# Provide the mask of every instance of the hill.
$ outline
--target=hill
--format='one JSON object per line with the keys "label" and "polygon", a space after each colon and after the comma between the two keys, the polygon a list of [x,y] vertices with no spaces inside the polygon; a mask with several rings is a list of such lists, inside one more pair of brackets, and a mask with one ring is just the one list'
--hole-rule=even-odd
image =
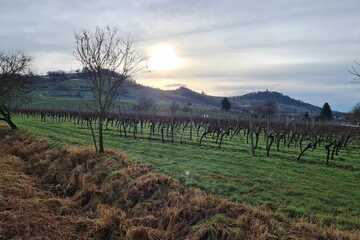
{"label": "hill", "polygon": [[321,108],[305,102],[298,100],[296,100],[288,96],[278,92],[268,91],[256,92],[250,93],[240,96],[229,98],[234,102],[239,105],[245,107],[252,107],[258,105],[263,105],[264,103],[271,102],[276,103],[282,112],[297,113],[308,112],[313,114],[320,113]]}
{"label": "hill", "polygon": [[[141,98],[150,98],[159,104],[167,105],[173,102],[183,105],[190,103],[198,108],[215,109],[219,109],[223,96],[212,96],[196,92],[184,86],[174,90],[164,90],[141,85],[131,81],[124,83],[124,90],[121,95],[121,100],[133,103],[135,103]],[[84,99],[91,99],[91,94],[89,84],[89,76],[84,73],[66,73],[61,72],[57,73],[52,73],[38,78],[34,87],[36,92],[41,96],[63,98],[71,98],[79,100]],[[241,111],[270,102],[276,103],[280,112],[293,113],[303,113],[308,112],[311,114],[319,114],[320,108],[311,104],[297,100],[278,92],[266,91],[249,93],[241,96],[229,97],[233,110],[237,111]]]}

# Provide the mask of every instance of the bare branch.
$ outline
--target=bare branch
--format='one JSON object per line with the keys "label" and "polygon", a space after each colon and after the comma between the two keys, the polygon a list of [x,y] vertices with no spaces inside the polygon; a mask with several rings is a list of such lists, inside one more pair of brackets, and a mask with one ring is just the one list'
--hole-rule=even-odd
{"label": "bare branch", "polygon": [[120,95],[120,90],[124,81],[132,78],[135,74],[145,70],[145,58],[138,52],[135,49],[133,41],[119,37],[119,31],[115,28],[106,27],[104,28],[97,27],[93,33],[85,30],[75,34],[75,47],[74,54],[77,60],[82,64],[84,69],[87,69],[92,77],[91,87],[99,120],[99,151],[102,152],[102,147],[100,142],[102,142],[102,123],[103,119],[109,112]]}
{"label": "bare branch", "polygon": [[0,51],[0,115],[1,119],[7,122],[12,128],[16,127],[11,121],[11,110],[20,102],[24,99],[29,91],[29,77],[31,58],[27,56],[20,52],[17,52],[9,54],[1,53]]}
{"label": "bare branch", "polygon": [[354,80],[360,80],[360,73],[358,69],[358,66],[360,69],[360,63],[356,61],[355,60],[355,65],[357,66],[352,66],[350,70],[349,69],[350,75],[351,73],[354,77]]}

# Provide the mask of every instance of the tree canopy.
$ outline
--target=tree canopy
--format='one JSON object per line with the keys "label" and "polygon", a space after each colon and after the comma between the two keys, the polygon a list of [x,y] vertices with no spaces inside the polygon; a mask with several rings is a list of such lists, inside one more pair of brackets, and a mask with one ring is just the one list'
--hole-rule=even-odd
{"label": "tree canopy", "polygon": [[356,105],[355,106],[352,111],[353,116],[354,120],[359,121],[360,121],[360,103],[359,103]]}
{"label": "tree canopy", "polygon": [[229,111],[231,108],[231,104],[228,98],[226,97],[224,98],[223,98],[221,102],[221,106],[222,110]]}
{"label": "tree canopy", "polygon": [[323,120],[332,120],[333,118],[333,113],[329,104],[326,102],[323,106],[320,113],[320,119]]}

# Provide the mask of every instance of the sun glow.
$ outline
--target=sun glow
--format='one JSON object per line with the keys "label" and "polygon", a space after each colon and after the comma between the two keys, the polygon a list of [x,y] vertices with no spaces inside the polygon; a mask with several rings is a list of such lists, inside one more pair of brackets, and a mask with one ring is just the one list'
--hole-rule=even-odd
{"label": "sun glow", "polygon": [[175,49],[173,46],[166,44],[160,44],[162,45],[157,45],[151,48],[150,51],[149,67],[151,71],[166,71],[173,70],[179,67],[180,63],[180,60],[176,53]]}

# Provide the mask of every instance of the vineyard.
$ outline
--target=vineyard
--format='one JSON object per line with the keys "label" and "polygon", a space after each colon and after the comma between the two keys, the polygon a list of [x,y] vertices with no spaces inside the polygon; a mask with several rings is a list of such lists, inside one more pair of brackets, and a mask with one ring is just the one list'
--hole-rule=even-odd
{"label": "vineyard", "polygon": [[[203,118],[169,117],[134,114],[111,114],[105,121],[104,141],[108,148],[124,151],[134,161],[149,164],[157,171],[173,177],[187,186],[198,187],[208,192],[227,197],[232,200],[246,203],[255,206],[261,205],[276,212],[283,213],[290,217],[304,217],[328,226],[333,225],[346,229],[355,229],[360,227],[360,192],[358,188],[360,164],[359,159],[359,128],[307,122],[280,122],[257,119],[227,120]],[[47,138],[52,146],[73,145],[92,145],[91,129],[96,130],[97,119],[93,113],[41,110],[18,110],[14,116],[14,121],[23,129],[35,135]]]}
{"label": "vineyard", "polygon": [[[328,164],[337,157],[352,143],[355,148],[360,136],[360,128],[356,127],[336,125],[337,124],[316,123],[308,121],[302,121],[284,122],[259,119],[252,116],[245,120],[221,119],[214,119],[206,117],[184,117],[158,116],[142,114],[108,114],[105,119],[105,129],[118,133],[119,137],[160,141],[163,143],[174,143],[200,145],[207,145],[220,148],[224,145],[234,145],[235,139],[243,139],[249,147],[250,153],[254,156],[260,145],[265,149],[267,157],[271,157],[273,150],[278,152],[283,149],[291,149],[299,154],[293,157],[299,162],[308,151],[320,150],[323,151],[324,161]],[[89,129],[93,134],[97,124],[98,119],[96,113],[73,111],[35,110],[19,110],[15,113],[22,118],[35,118],[42,122],[52,121],[53,122],[72,122],[76,127]]]}

